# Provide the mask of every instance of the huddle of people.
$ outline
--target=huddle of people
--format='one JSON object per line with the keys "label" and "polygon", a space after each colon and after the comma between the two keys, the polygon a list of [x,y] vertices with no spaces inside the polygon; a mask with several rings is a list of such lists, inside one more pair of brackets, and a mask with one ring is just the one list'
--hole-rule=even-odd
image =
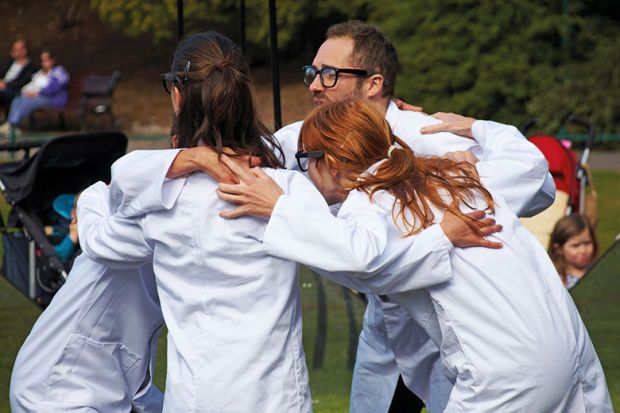
{"label": "huddle of people", "polygon": [[57,57],[49,50],[42,50],[40,57],[41,67],[38,71],[29,57],[27,44],[24,38],[18,38],[12,43],[10,59],[0,67],[0,105],[9,108],[6,120],[0,127],[0,133],[6,136],[16,133],[21,122],[37,109],[48,107],[63,107],[67,104],[68,94],[69,74],[62,66],[57,64]]}
{"label": "huddle of people", "polygon": [[[110,186],[100,182],[83,191],[78,202],[78,234],[83,254],[76,259],[67,281],[36,323],[16,359],[11,381],[12,412],[123,411],[160,412],[311,412],[312,406],[302,338],[298,264],[304,264],[331,280],[369,296],[353,374],[350,412],[419,411],[420,407],[396,404],[397,382],[422,399],[429,412],[613,412],[603,370],[577,310],[548,255],[516,217],[538,213],[553,201],[554,187],[543,156],[514,127],[450,114],[429,115],[400,109],[392,100],[398,65],[396,49],[382,33],[365,23],[354,21],[333,25],[303,78],[318,106],[301,122],[293,123],[272,135],[257,117],[248,67],[239,48],[229,38],[211,31],[187,37],[176,49],[169,74],[161,75],[175,115],[174,150],[134,151],[114,163]],[[168,329],[167,371],[165,397],[152,382],[157,337],[164,321]],[[261,167],[247,167],[259,158]]]}

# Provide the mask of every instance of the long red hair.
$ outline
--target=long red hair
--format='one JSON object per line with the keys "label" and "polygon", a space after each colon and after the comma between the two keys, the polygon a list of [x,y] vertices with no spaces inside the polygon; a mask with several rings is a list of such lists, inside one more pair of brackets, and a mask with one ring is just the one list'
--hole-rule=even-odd
{"label": "long red hair", "polygon": [[[396,225],[402,224],[408,235],[412,235],[431,225],[435,217],[431,207],[447,210],[459,217],[479,234],[479,230],[472,220],[459,209],[462,204],[474,209],[475,196],[480,195],[486,202],[486,211],[494,212],[494,203],[491,195],[480,183],[476,169],[468,162],[458,162],[438,157],[426,157],[416,156],[408,145],[393,134],[389,125],[383,116],[368,103],[360,99],[349,99],[323,105],[314,109],[304,121],[300,136],[299,148],[307,151],[322,150],[336,161],[332,166],[344,172],[350,184],[344,190],[360,189],[368,193],[370,198],[378,191],[387,191],[396,198],[391,212]],[[384,159],[373,173],[365,173],[369,167]],[[413,220],[408,217],[406,210],[412,214]],[[391,148],[395,143],[399,146]]]}

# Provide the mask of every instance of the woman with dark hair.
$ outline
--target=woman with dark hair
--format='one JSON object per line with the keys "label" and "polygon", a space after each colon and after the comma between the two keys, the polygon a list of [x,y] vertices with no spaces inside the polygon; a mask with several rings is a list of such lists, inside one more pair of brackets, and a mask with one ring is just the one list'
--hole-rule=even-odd
{"label": "woman with dark hair", "polygon": [[[559,280],[552,264],[543,249],[506,206],[503,197],[493,195],[484,188],[474,167],[467,163],[438,158],[416,156],[403,141],[394,135],[385,119],[368,104],[360,100],[346,100],[317,108],[304,120],[297,159],[309,159],[308,174],[329,204],[343,202],[337,217],[332,217],[327,209],[278,194],[272,181],[262,174],[248,175],[234,165],[229,166],[239,172],[242,183],[255,186],[250,192],[262,198],[263,208],[251,212],[258,216],[271,216],[263,241],[266,249],[272,254],[312,266],[320,273],[344,285],[355,287],[360,284],[403,308],[415,323],[424,330],[440,350],[444,373],[454,384],[445,412],[566,412],[612,412],[611,405],[601,366],[574,304]],[[403,293],[392,293],[391,289],[376,290],[362,280],[384,270],[375,266],[387,254],[413,242],[421,232],[450,214],[471,225],[473,220],[466,213],[476,209],[486,210],[504,227],[503,231],[492,236],[504,246],[500,249],[470,248],[452,250],[448,262],[436,262],[436,266],[449,265],[453,277],[444,283]],[[345,242],[351,229],[364,224],[372,208],[383,210],[386,237],[377,236],[375,248],[359,251],[359,244]],[[251,196],[244,186],[220,185],[221,198],[245,205]],[[392,347],[398,360],[414,359],[412,347],[396,342]],[[403,319],[400,331],[416,328]],[[346,273],[346,268],[364,269],[361,274]],[[302,224],[307,218],[307,210],[313,211],[311,224]],[[402,371],[403,379],[420,371]],[[503,157],[500,150],[493,157]]]}
{"label": "woman with dark hair", "polygon": [[[218,213],[226,204],[216,196],[217,181],[205,174],[193,174],[186,179],[174,195],[174,206],[130,220],[108,218],[99,212],[99,204],[106,200],[107,193],[102,183],[83,191],[78,206],[78,223],[83,251],[88,257],[105,260],[111,265],[130,265],[152,254],[157,286],[163,314],[168,330],[168,362],[164,412],[228,411],[233,412],[308,412],[312,410],[305,359],[302,344],[301,313],[296,262],[271,257],[261,246],[266,222],[251,218],[232,223],[219,217]],[[256,115],[252,88],[246,63],[240,50],[231,40],[215,32],[206,32],[190,36],[181,43],[175,52],[170,73],[161,76],[165,87],[170,94],[175,115],[178,147],[206,146],[220,154],[225,151],[233,156],[254,156],[260,158],[265,172],[277,182],[285,192],[303,198],[317,190],[300,174],[282,169],[279,148]]]}
{"label": "woman with dark hair", "polygon": [[586,216],[578,214],[573,214],[568,216],[561,218],[555,225],[551,235],[548,252],[553,262],[564,285],[569,289],[573,287],[578,283],[588,270],[597,256],[598,252],[598,243],[594,229]]}

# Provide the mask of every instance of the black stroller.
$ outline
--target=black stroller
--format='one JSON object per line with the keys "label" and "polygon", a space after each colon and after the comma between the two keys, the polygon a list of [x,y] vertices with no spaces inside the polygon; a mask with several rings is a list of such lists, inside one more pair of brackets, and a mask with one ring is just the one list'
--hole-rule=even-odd
{"label": "black stroller", "polygon": [[[69,271],[69,265],[62,262],[56,254],[54,247],[44,232],[44,227],[49,224],[53,200],[61,193],[76,193],[100,180],[108,182],[110,178],[110,167],[114,161],[125,154],[128,138],[120,132],[107,132],[58,137],[44,142],[28,142],[0,145],[0,151],[24,151],[24,158],[19,161],[0,164],[0,189],[10,207],[7,223],[0,216],[0,230],[2,234],[4,248],[3,275],[19,290],[25,295],[42,306],[46,306],[66,278]],[[33,156],[29,156],[30,149],[40,147]]]}

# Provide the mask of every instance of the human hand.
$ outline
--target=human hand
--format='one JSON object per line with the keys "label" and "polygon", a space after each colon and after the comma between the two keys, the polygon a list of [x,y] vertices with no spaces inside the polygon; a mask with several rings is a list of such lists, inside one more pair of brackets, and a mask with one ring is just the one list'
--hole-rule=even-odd
{"label": "human hand", "polygon": [[249,168],[245,165],[240,165],[223,154],[222,161],[239,179],[239,184],[234,185],[223,183],[219,184],[217,192],[218,196],[225,201],[240,205],[233,210],[220,212],[220,217],[228,219],[237,218],[243,216],[270,217],[277,201],[283,192],[279,185],[259,167]]}
{"label": "human hand", "polygon": [[[201,171],[209,175],[219,182],[232,184],[239,183],[239,179],[225,164],[221,162],[217,152],[212,148],[204,146],[200,146],[181,151],[176,157],[170,167],[166,176],[173,179],[197,171]],[[243,155],[237,155],[230,149],[224,147],[224,153],[235,156],[230,158],[230,160],[237,163],[241,166],[257,166],[261,163],[260,158],[255,156]]]}
{"label": "human hand", "polygon": [[481,234],[476,233],[469,225],[453,213],[446,211],[443,219],[440,225],[445,234],[455,247],[465,248],[470,247],[482,247],[496,249],[502,248],[502,243],[490,241],[484,237],[486,237],[502,230],[502,225],[496,223],[494,219],[490,218],[485,218],[486,215],[484,211],[474,211],[465,215],[473,219]]}
{"label": "human hand", "polygon": [[431,116],[443,122],[439,124],[426,126],[421,129],[421,134],[430,134],[442,132],[447,132],[473,139],[472,126],[476,119],[452,113],[447,113],[439,112],[432,115]]}
{"label": "human hand", "polygon": [[453,151],[445,153],[443,157],[451,160],[457,162],[467,162],[471,164],[471,165],[475,165],[479,160],[471,151]]}
{"label": "human hand", "polygon": [[23,93],[26,97],[35,97],[39,95],[39,93],[37,92],[31,91],[27,91]]}
{"label": "human hand", "polygon": [[396,98],[392,99],[399,109],[409,111],[420,112],[424,113],[423,111],[423,107],[419,106],[415,106],[407,103],[402,100]]}
{"label": "human hand", "polygon": [[0,90],[4,90],[6,87],[6,82],[2,80],[0,80]]}

